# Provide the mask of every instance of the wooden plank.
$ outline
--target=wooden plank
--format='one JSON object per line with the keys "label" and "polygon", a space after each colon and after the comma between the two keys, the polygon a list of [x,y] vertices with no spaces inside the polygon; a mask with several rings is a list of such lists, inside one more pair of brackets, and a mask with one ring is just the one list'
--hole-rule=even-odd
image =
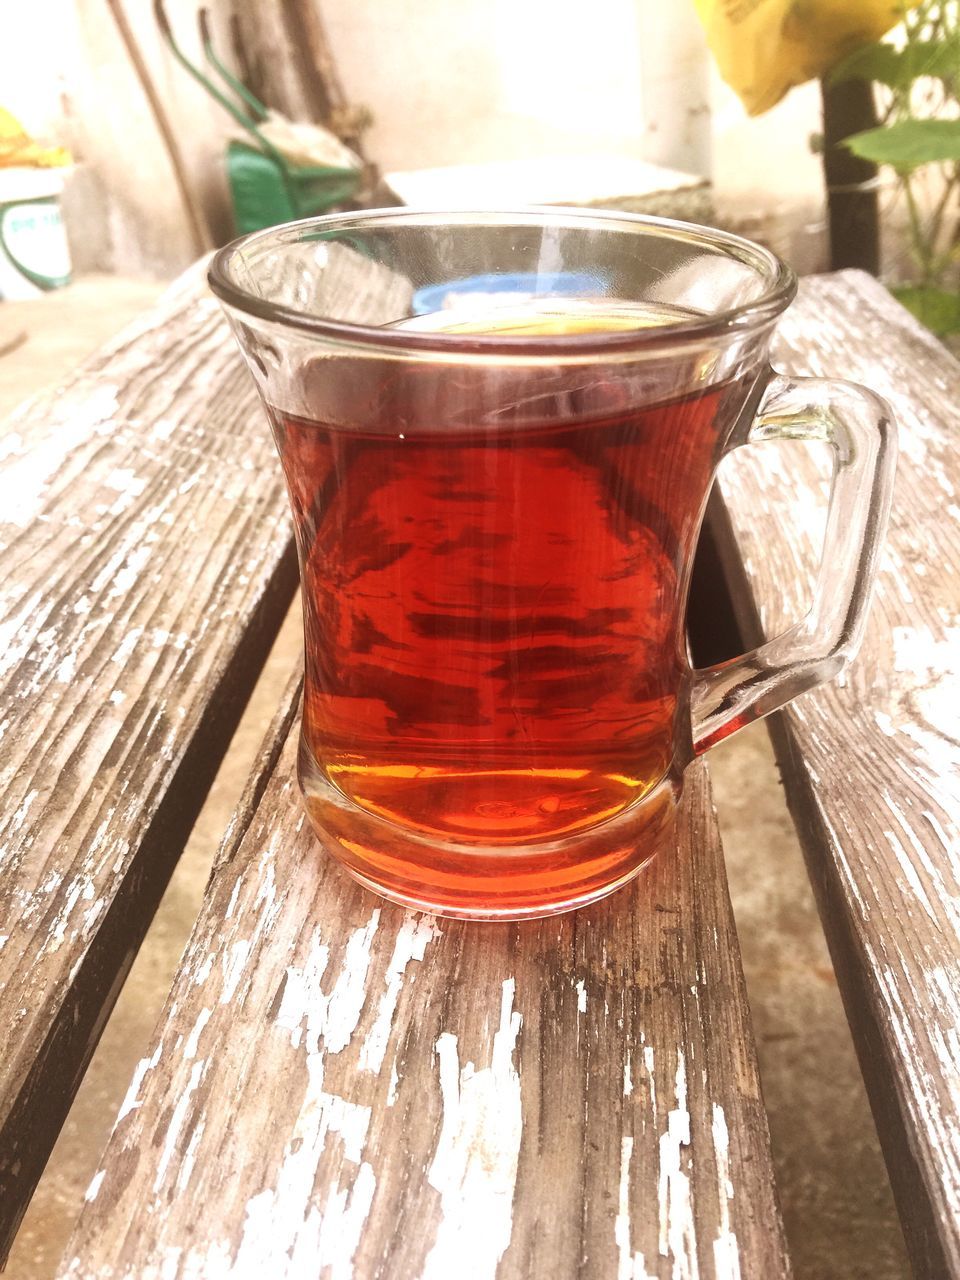
{"label": "wooden plank", "polygon": [[[263,414],[218,305],[206,290],[203,262],[191,270],[163,304],[54,392],[23,407],[0,436],[0,553],[6,576],[0,593],[0,732],[5,739],[0,774],[0,1037],[0,1261],[5,1253],[107,1016],[296,588],[297,570],[281,475]],[[323,272],[324,304],[356,321],[377,323],[403,313],[412,289],[407,279],[342,247]],[[304,278],[294,269],[286,283],[302,291]]]}
{"label": "wooden plank", "polygon": [[[888,398],[900,422],[901,458],[889,537],[863,650],[845,679],[806,696],[771,724],[789,799],[806,851],[917,1275],[960,1277],[960,649],[960,365],[871,278],[854,272],[804,281],[799,300],[780,326],[775,363],[791,372],[852,378]],[[800,448],[785,459],[767,445],[738,454],[722,471],[727,517],[715,529],[742,627],[750,644],[800,615],[811,593],[826,494],[823,473]]]}
{"label": "wooden plank", "polygon": [[295,783],[296,733],[290,734],[257,808],[248,808],[221,850],[202,911],[149,1055],[138,1066],[62,1267],[68,1277],[286,1276],[532,1278],[602,1277],[770,1280],[788,1275],[745,993],[706,774],[699,765],[690,773],[676,853],[665,853],[632,885],[605,902],[573,915],[520,925],[467,923],[406,913],[361,890],[323,853],[301,815]]}
{"label": "wooden plank", "polygon": [[228,330],[197,267],[153,310],[51,392],[25,405],[0,431],[0,728],[0,1045],[0,1260],[4,1256],[119,988],[193,822],[296,584],[296,566],[282,485],[265,422]]}

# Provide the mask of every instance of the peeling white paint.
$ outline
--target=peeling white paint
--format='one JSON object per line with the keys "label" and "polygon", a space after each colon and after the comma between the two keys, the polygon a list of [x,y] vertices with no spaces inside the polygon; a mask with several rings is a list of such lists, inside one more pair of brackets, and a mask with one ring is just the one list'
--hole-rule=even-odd
{"label": "peeling white paint", "polygon": [[912,675],[914,681],[913,698],[922,723],[916,723],[913,716],[902,727],[902,731],[922,747],[928,766],[935,777],[946,781],[960,770],[960,682],[960,625],[956,625],[956,617],[951,613],[949,622],[937,636],[929,626],[901,626],[892,628],[895,670]]}
{"label": "peeling white paint", "polygon": [[522,1132],[521,1084],[512,1059],[521,1027],[521,1014],[512,1010],[516,982],[511,977],[502,983],[500,1026],[494,1037],[491,1065],[478,1071],[470,1061],[460,1070],[456,1035],[444,1031],[437,1042],[443,1114],[441,1133],[428,1175],[429,1183],[440,1192],[442,1217],[420,1280],[446,1280],[455,1275],[461,1280],[494,1280],[497,1266],[511,1239],[512,1207]]}
{"label": "peeling white paint", "polygon": [[731,1230],[730,1203],[734,1196],[734,1188],[730,1175],[729,1152],[729,1138],[724,1109],[715,1102],[712,1107],[712,1132],[717,1170],[719,1213],[719,1232],[713,1246],[716,1280],[741,1280],[738,1243],[735,1233]]}
{"label": "peeling white paint", "polygon": [[112,656],[112,662],[122,665],[126,663],[132,655],[143,631],[143,626],[134,626],[127,630]]}
{"label": "peeling white paint", "polygon": [[182,1194],[188,1187],[196,1161],[197,1152],[205,1130],[205,1123],[203,1118],[201,1117],[192,1131],[188,1145],[178,1168],[175,1185],[178,1194]]}
{"label": "peeling white paint", "polygon": [[159,442],[167,441],[180,424],[177,419],[171,418],[158,418],[152,423],[151,434],[151,438]]}
{"label": "peeling white paint", "polygon": [[199,986],[204,984],[211,974],[214,961],[214,956],[212,952],[208,952],[201,963],[198,967],[193,980],[195,985]]}
{"label": "peeling white paint", "polygon": [[[960,1123],[957,1118],[960,1113],[960,1062],[956,1044],[938,1043],[939,1037],[919,1028],[920,1033],[939,1058],[939,1071],[932,1072],[926,1064],[911,1001],[910,1008],[905,1005],[902,992],[903,976],[901,972],[879,962],[879,957],[872,955],[871,961],[879,975],[890,1019],[890,1030],[895,1040],[906,1082],[903,1092],[917,1130],[929,1134],[929,1145],[937,1154],[941,1170],[939,1190],[943,1198],[945,1211],[960,1215]],[[924,978],[933,979],[933,989],[918,994],[918,1006],[929,1009],[931,998],[939,1001],[945,993],[952,1008],[951,1025],[956,1030],[956,987],[949,989],[949,978],[942,984],[933,972]],[[947,1084],[947,1098],[942,1097],[943,1084]]]}
{"label": "peeling white paint", "polygon": [[930,920],[937,925],[937,916],[927,895],[926,891],[908,852],[904,847],[899,838],[893,831],[888,829],[883,832],[894,851],[899,866],[909,889],[915,901],[919,903]]}
{"label": "peeling white paint", "polygon": [[655,1122],[657,1118],[657,1098],[654,1065],[654,1050],[652,1045],[644,1044],[643,1049],[644,1066],[647,1074],[651,1108]]}
{"label": "peeling white paint", "polygon": [[[367,994],[367,979],[372,945],[382,913],[379,908],[373,911],[367,925],[352,932],[347,943],[341,973],[330,995],[326,1011],[326,1024],[324,1032],[324,1045],[327,1052],[337,1054],[348,1044],[357,1026]],[[308,1017],[308,1032],[311,1023]]]}
{"label": "peeling white paint", "polygon": [[[884,833],[893,850],[916,899],[939,928],[941,914],[946,914],[952,934],[960,937],[960,898],[956,892],[957,872],[952,850],[945,838],[945,834],[928,811],[924,814],[929,824],[942,842],[941,856],[932,856],[914,830],[914,815],[903,810],[901,798],[884,789],[882,794],[887,813],[893,820],[893,826]],[[920,876],[922,871],[933,892],[928,895]]]}
{"label": "peeling white paint", "polygon": [[138,1096],[142,1084],[147,1072],[154,1069],[160,1061],[162,1050],[162,1045],[158,1043],[153,1055],[149,1058],[142,1058],[138,1063],[135,1069],[128,1089],[113,1126],[114,1131],[129,1113],[139,1108],[142,1104]]}
{"label": "peeling white paint", "polygon": [[634,1139],[630,1136],[623,1136],[621,1143],[621,1158],[618,1203],[618,1210],[614,1226],[614,1234],[618,1252],[617,1280],[656,1280],[655,1276],[648,1273],[643,1253],[639,1251],[633,1253],[631,1245],[630,1214],[630,1168],[634,1144]]}
{"label": "peeling white paint", "polygon": [[178,1139],[191,1103],[192,1096],[199,1084],[206,1064],[205,1059],[199,1059],[193,1064],[187,1084],[177,1100],[170,1118],[158,1162],[153,1187],[154,1194],[158,1193],[162,1187],[166,1171],[173,1157]]}
{"label": "peeling white paint", "polygon": [[[31,807],[39,794],[38,789],[34,788],[27,792],[18,808],[14,812],[9,821],[9,829],[12,834],[22,827]],[[58,885],[63,878],[59,874]]]}
{"label": "peeling white paint", "polygon": [[327,1130],[340,1136],[346,1158],[356,1164],[360,1164],[371,1117],[371,1108],[346,1100],[339,1096],[331,1093],[318,1091],[317,1096],[325,1113]]}
{"label": "peeling white paint", "polygon": [[16,590],[8,587],[2,598],[8,615],[0,625],[0,676],[4,676],[17,667],[35,642],[30,625],[35,614],[42,607],[42,593],[38,590],[21,601],[16,601]]}
{"label": "peeling white paint", "polygon": [[587,1004],[587,1000],[585,984],[584,980],[578,980],[576,984],[577,996],[577,1005],[578,1013],[582,1013],[586,1012]]}
{"label": "peeling white paint", "polygon": [[61,400],[52,402],[47,431],[42,435],[32,432],[28,442],[16,432],[9,433],[4,441],[4,461],[0,473],[0,520],[25,529],[39,514],[45,491],[51,479],[63,465],[68,455],[94,433],[101,434],[110,427],[118,408],[118,387],[105,383],[96,387],[87,382],[77,391],[64,395]]}
{"label": "peeling white paint", "polygon": [[697,1280],[698,1272],[689,1179],[684,1152],[690,1143],[690,1116],[687,1108],[686,1067],[683,1051],[678,1051],[675,1085],[676,1106],[668,1112],[666,1131],[661,1135],[659,1145],[659,1250],[662,1255],[673,1259],[675,1280]]}
{"label": "peeling white paint", "polygon": [[243,971],[251,950],[251,942],[247,940],[238,940],[230,946],[221,958],[221,962],[223,973],[223,984],[220,997],[220,1004],[228,1004],[233,999],[243,975]]}
{"label": "peeling white paint", "polygon": [[200,1037],[211,1016],[211,1010],[207,1008],[202,1008],[187,1039],[183,1049],[183,1055],[185,1059],[190,1060],[196,1057]]}
{"label": "peeling white paint", "polygon": [[[314,991],[321,996],[320,981],[329,960],[329,948],[321,942],[319,928],[314,928],[309,942],[307,958],[302,966],[287,966],[280,1006],[276,1019],[276,1025],[290,1032],[291,1047],[298,1048],[304,1035],[302,1025],[310,1005],[315,1002]],[[325,1013],[325,1000],[321,1009]]]}
{"label": "peeling white paint", "polygon": [[302,966],[288,966],[277,1024],[289,1031],[292,1045],[298,1047],[304,1035],[302,1024],[306,1023],[306,1046],[309,1053],[318,1053],[322,1037],[324,1052],[339,1053],[348,1044],[358,1024],[367,993],[366,982],[372,943],[378,927],[381,913],[379,908],[374,910],[366,926],[354,930],[347,941],[341,970],[330,994],[322,992],[320,982],[330,959],[330,948],[322,941],[319,927],[313,928],[306,960]]}
{"label": "peeling white paint", "polygon": [[106,1174],[106,1170],[101,1169],[96,1172],[86,1190],[84,1196],[84,1201],[89,1203],[95,1200],[98,1195]]}
{"label": "peeling white paint", "polygon": [[146,487],[147,479],[136,476],[132,468],[115,468],[109,473],[104,482],[106,486],[118,492],[129,493],[133,498],[141,495]]}
{"label": "peeling white paint", "polygon": [[412,962],[422,962],[429,942],[441,934],[434,921],[407,911],[398,931],[394,949],[384,977],[385,989],[381,997],[376,1018],[362,1045],[359,1060],[359,1070],[377,1073],[381,1070],[407,967]]}
{"label": "peeling white paint", "polygon": [[54,678],[58,683],[69,684],[74,677],[76,664],[76,653],[68,653],[61,661],[58,665],[54,674]]}
{"label": "peeling white paint", "polygon": [[105,898],[98,898],[88,909],[82,917],[80,930],[81,934],[85,936],[92,929],[96,922],[104,912],[107,904]]}
{"label": "peeling white paint", "polygon": [[874,721],[881,732],[887,737],[895,737],[897,730],[890,715],[880,710],[874,710]]}
{"label": "peeling white paint", "polygon": [[932,673],[949,671],[954,667],[960,641],[960,626],[949,626],[942,637],[937,637],[928,625],[893,626],[891,633],[894,649],[894,667],[898,672],[919,673]]}
{"label": "peeling white paint", "polygon": [[260,879],[256,896],[253,904],[258,913],[255,937],[270,933],[281,909],[281,900],[278,895],[273,861],[274,851],[273,844],[279,837],[279,831],[274,831],[267,849],[262,854],[258,868]]}
{"label": "peeling white paint", "polygon": [[[307,1087],[289,1142],[285,1145],[282,1162],[272,1187],[265,1188],[248,1200],[239,1249],[222,1274],[235,1276],[316,1275],[325,1266],[337,1280],[353,1280],[352,1260],[368,1216],[376,1185],[372,1166],[361,1158],[371,1116],[370,1110],[324,1090],[323,1050],[306,1048]],[[345,1186],[332,1185],[323,1204],[318,1206],[313,1195],[316,1171],[330,1134],[339,1135],[344,1159],[358,1166],[356,1173],[347,1175]],[[320,1014],[308,1032],[306,1041],[319,1044],[327,1034]],[[221,1274],[210,1266],[198,1272],[205,1279]],[[204,1264],[209,1264],[209,1253],[204,1255]]]}
{"label": "peeling white paint", "polygon": [[238,875],[234,883],[229,901],[224,914],[226,919],[232,918],[238,899],[242,883],[242,876]]}
{"label": "peeling white paint", "polygon": [[[64,943],[74,910],[81,899],[89,900],[92,890],[92,885],[87,876],[79,875],[70,885],[66,892],[63,903],[52,922],[46,943],[47,952],[56,952]],[[78,931],[75,927],[71,936]]]}
{"label": "peeling white paint", "polygon": [[376,1180],[371,1164],[362,1162],[350,1188],[331,1188],[321,1210],[312,1207],[302,1232],[297,1237],[291,1257],[291,1276],[313,1275],[322,1272],[332,1280],[355,1280],[353,1262],[371,1206],[376,1186]]}

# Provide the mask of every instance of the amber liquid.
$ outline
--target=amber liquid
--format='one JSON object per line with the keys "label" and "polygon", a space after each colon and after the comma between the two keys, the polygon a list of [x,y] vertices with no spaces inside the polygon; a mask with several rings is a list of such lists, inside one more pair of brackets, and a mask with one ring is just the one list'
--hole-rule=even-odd
{"label": "amber liquid", "polygon": [[[617,368],[553,368],[540,388],[514,382],[519,375],[333,357],[318,363],[306,378],[310,403],[324,408],[326,421],[274,413],[273,424],[295,513],[305,605],[305,687],[302,739],[319,772],[346,800],[396,830],[483,849],[511,848],[510,876],[522,878],[527,896],[551,882],[551,861],[535,846],[590,830],[640,803],[673,766],[687,723],[682,612],[693,546],[718,449],[743,392],[728,383],[671,399],[669,386],[645,388],[657,403],[635,405]],[[432,326],[538,335],[663,323],[663,312],[583,310],[494,313],[474,323],[431,317]],[[442,856],[444,894],[458,889],[484,905],[475,864]],[[413,886],[429,877],[429,867],[385,849],[392,875]],[[490,902],[503,895],[503,877],[492,877]],[[504,404],[489,409],[494,377]]]}

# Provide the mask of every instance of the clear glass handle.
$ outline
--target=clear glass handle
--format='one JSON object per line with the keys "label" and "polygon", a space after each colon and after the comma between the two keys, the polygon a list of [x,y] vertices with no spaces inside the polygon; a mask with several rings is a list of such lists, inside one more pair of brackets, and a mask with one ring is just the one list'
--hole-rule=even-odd
{"label": "clear glass handle", "polygon": [[700,754],[745,725],[780,708],[801,693],[835,677],[855,655],[864,630],[869,600],[892,498],[897,449],[895,425],[890,407],[877,395],[855,384],[822,379],[794,379],[774,375],[768,384],[760,412],[746,437],[734,445],[777,440],[824,442],[832,447],[834,471],[822,556],[813,607],[800,622],[748,654],[693,673],[691,708],[694,753]]}

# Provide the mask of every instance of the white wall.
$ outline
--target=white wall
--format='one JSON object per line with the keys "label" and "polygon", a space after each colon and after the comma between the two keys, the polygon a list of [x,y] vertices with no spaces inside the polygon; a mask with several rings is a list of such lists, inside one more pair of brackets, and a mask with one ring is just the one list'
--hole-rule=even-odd
{"label": "white wall", "polygon": [[821,157],[810,148],[811,135],[819,133],[822,125],[819,88],[815,81],[798,87],[765,115],[750,119],[732,91],[711,71],[714,197],[719,218],[746,234],[760,239],[789,260],[800,273],[828,270],[829,254]]}
{"label": "white wall", "polygon": [[711,76],[711,92],[714,180],[720,190],[732,196],[752,196],[777,201],[806,198],[822,188],[821,158],[810,150],[809,139],[821,129],[819,87],[814,81],[793,90],[775,107],[760,117],[750,118],[734,93],[720,79],[715,70]]}
{"label": "white wall", "polygon": [[708,56],[690,0],[463,0],[326,0],[322,11],[348,93],[371,106],[376,120],[369,136],[371,149],[385,169],[427,167],[547,153],[580,153],[603,149],[705,174],[709,168]]}

